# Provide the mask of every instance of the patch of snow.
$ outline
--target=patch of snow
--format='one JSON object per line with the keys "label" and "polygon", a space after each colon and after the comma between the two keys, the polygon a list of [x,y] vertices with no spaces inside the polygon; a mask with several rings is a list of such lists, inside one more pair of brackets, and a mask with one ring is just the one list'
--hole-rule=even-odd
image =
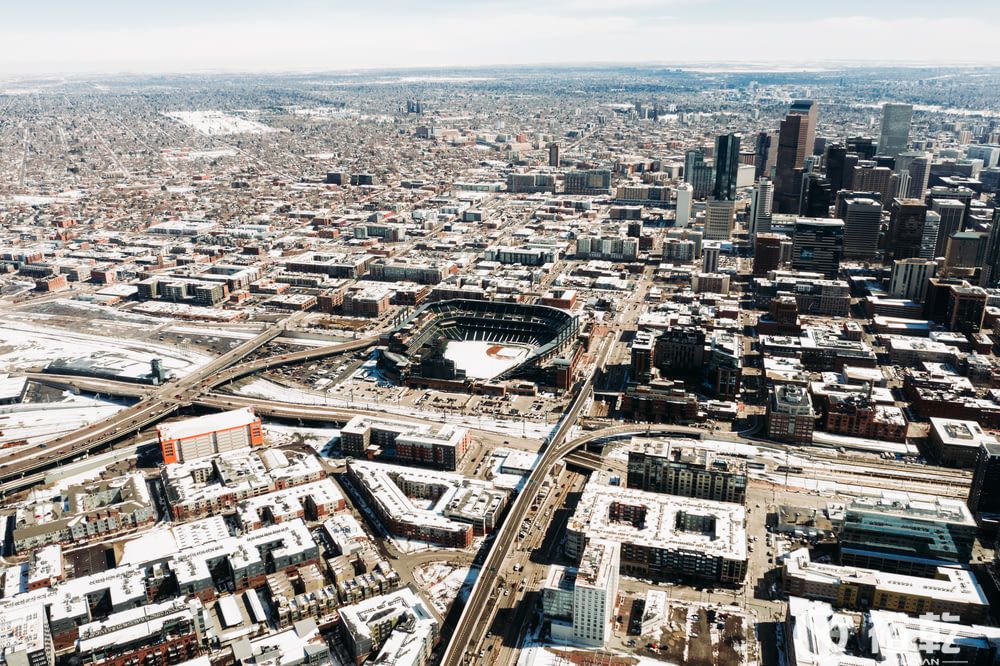
{"label": "patch of snow", "polygon": [[261,134],[280,131],[256,121],[249,120],[219,111],[176,111],[164,113],[163,115],[176,120],[202,134],[209,136],[237,134]]}
{"label": "patch of snow", "polygon": [[199,353],[144,341],[136,341],[79,333],[72,331],[32,325],[26,322],[0,323],[0,372],[15,372],[19,369],[43,366],[56,359],[80,359],[91,357],[115,368],[124,376],[136,377],[149,374],[151,359],[160,358],[165,368],[180,376],[207,362],[209,357]]}

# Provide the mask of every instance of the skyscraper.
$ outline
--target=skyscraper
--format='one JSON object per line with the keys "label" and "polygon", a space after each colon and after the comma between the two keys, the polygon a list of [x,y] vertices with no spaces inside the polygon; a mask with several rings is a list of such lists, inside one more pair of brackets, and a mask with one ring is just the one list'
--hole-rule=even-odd
{"label": "skyscraper", "polygon": [[887,256],[894,259],[900,259],[920,256],[927,207],[921,199],[900,199],[893,199],[890,209],[890,221],[886,249]]}
{"label": "skyscraper", "polygon": [[878,243],[882,212],[882,207],[880,203],[870,198],[851,198],[846,201],[844,216],[844,257],[858,259],[865,259],[875,257],[878,253]]}
{"label": "skyscraper", "polygon": [[781,265],[782,243],[788,239],[779,234],[766,233],[760,233],[755,238],[754,255],[752,269],[754,277],[765,277],[770,271],[778,269]]}
{"label": "skyscraper", "polygon": [[987,292],[982,288],[965,283],[950,286],[946,310],[945,323],[949,330],[965,334],[977,333],[982,329],[988,298]]}
{"label": "skyscraper", "polygon": [[974,145],[966,149],[966,157],[969,159],[983,159],[983,168],[989,168],[997,165],[1000,161],[1000,146],[994,145]]}
{"label": "skyscraper", "polygon": [[548,146],[548,165],[551,167],[560,167],[560,147],[558,143],[550,143]]}
{"label": "skyscraper", "polygon": [[981,275],[980,285],[987,287],[994,287],[1000,284],[1000,208],[994,214],[988,237],[983,268]]}
{"label": "skyscraper", "polygon": [[895,169],[898,172],[908,171],[910,166],[914,159],[925,155],[924,151],[918,150],[909,150],[903,152],[896,156]]}
{"label": "skyscraper", "polygon": [[860,159],[866,160],[870,160],[874,158],[876,151],[874,139],[870,137],[852,137],[847,139],[847,148],[849,153],[854,153],[858,155]]}
{"label": "skyscraper", "polygon": [[863,161],[853,168],[852,191],[876,191],[881,193],[882,202],[893,200],[895,189],[895,179],[892,170],[886,167],[879,167],[872,161]]}
{"label": "skyscraper", "polygon": [[845,145],[838,143],[834,143],[827,147],[825,163],[825,172],[833,192],[837,192],[845,188],[845,164],[848,152]]}
{"label": "skyscraper", "polygon": [[991,531],[995,531],[1000,520],[1000,443],[988,442],[980,445],[975,464],[967,503],[969,509],[981,527]]}
{"label": "skyscraper", "polygon": [[691,213],[691,207],[693,195],[693,189],[689,183],[681,183],[676,189],[676,207],[675,226],[680,227],[685,227],[689,224]]}
{"label": "skyscraper", "polygon": [[693,196],[698,199],[707,198],[712,188],[712,167],[705,162],[705,155],[703,149],[693,149],[687,151],[685,155],[684,180],[693,187]]}
{"label": "skyscraper", "polygon": [[894,194],[894,198],[908,198],[912,179],[908,171],[902,171],[895,174],[897,180]]}
{"label": "skyscraper", "polygon": [[[964,231],[954,233],[949,236],[944,253],[946,274],[955,277],[971,277],[976,268],[984,266],[989,236],[983,232]],[[936,214],[929,210],[928,218]]]}
{"label": "skyscraper", "polygon": [[750,235],[770,232],[771,223],[774,187],[769,178],[762,178],[754,189],[751,198],[751,204],[748,221]]}
{"label": "skyscraper", "polygon": [[702,271],[706,273],[714,273],[718,272],[721,250],[718,244],[704,245],[702,256]]}
{"label": "skyscraper", "polygon": [[894,157],[905,151],[908,145],[910,126],[913,109],[911,104],[886,103],[882,109],[881,131],[878,146],[878,154]]}
{"label": "skyscraper", "polygon": [[799,214],[808,217],[829,217],[829,209],[833,201],[833,192],[829,180],[824,176],[816,172],[807,172],[803,177]]}
{"label": "skyscraper", "polygon": [[938,239],[934,257],[943,256],[947,245],[947,240],[952,234],[963,231],[965,205],[960,201],[948,199],[931,199],[931,210],[941,216],[938,233]]}
{"label": "skyscraper", "polygon": [[909,299],[918,302],[923,302],[928,288],[928,280],[935,275],[937,267],[936,262],[929,260],[917,258],[894,260],[892,268],[890,282],[890,295],[895,298]]}
{"label": "skyscraper", "polygon": [[910,198],[923,198],[929,183],[931,164],[931,160],[930,155],[926,153],[913,159],[908,168],[911,179],[909,195]]}
{"label": "skyscraper", "polygon": [[755,178],[769,177],[770,173],[770,169],[774,164],[776,158],[777,144],[777,139],[774,132],[764,131],[757,134],[755,149]]}
{"label": "skyscraper", "polygon": [[797,270],[819,272],[831,277],[837,276],[843,252],[844,230],[844,221],[832,219],[799,217],[795,222],[793,234],[792,267]]}
{"label": "skyscraper", "polygon": [[793,102],[787,115],[780,125],[776,161],[774,207],[775,212],[784,213],[794,213],[798,212],[801,178],[796,172],[804,168],[805,157],[811,154],[815,139],[815,129],[817,113],[817,106],[810,100],[798,100]]}
{"label": "skyscraper", "polygon": [[735,201],[710,199],[706,205],[704,236],[704,240],[728,240],[732,237],[735,213]]}
{"label": "skyscraper", "polygon": [[791,105],[789,113],[801,115],[807,117],[806,134],[803,138],[804,143],[802,149],[803,160],[808,155],[812,154],[815,143],[815,134],[818,110],[818,105],[811,100],[794,100]]}
{"label": "skyscraper", "polygon": [[835,212],[833,217],[840,219],[846,219],[846,208],[847,202],[853,199],[871,199],[878,203],[883,204],[883,211],[885,207],[881,197],[881,192],[869,191],[857,191],[841,190],[836,194],[835,201]]}
{"label": "skyscraper", "polygon": [[890,156],[877,154],[874,158],[874,160],[877,166],[882,166],[886,167],[890,169],[894,169],[896,161],[894,156]]}
{"label": "skyscraper", "polygon": [[934,259],[939,239],[939,235],[941,216],[935,212],[926,210],[919,257],[925,259]]}
{"label": "skyscraper", "polygon": [[717,137],[715,144],[715,170],[714,185],[712,193],[713,197],[720,200],[736,200],[736,185],[739,161],[741,137],[737,134],[730,133]]}

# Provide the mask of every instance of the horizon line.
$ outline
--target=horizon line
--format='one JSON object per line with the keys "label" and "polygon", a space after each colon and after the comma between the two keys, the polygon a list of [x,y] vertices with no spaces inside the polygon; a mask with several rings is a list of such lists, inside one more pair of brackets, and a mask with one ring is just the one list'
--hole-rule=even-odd
{"label": "horizon line", "polygon": [[268,76],[295,75],[344,75],[386,72],[453,71],[475,71],[505,69],[529,69],[534,68],[567,69],[662,68],[695,72],[711,69],[717,74],[782,73],[803,73],[857,69],[964,69],[975,68],[1000,69],[1000,60],[966,60],[948,61],[903,59],[875,64],[865,60],[828,58],[819,60],[797,61],[770,59],[741,60],[665,61],[546,61],[531,63],[495,63],[472,65],[451,64],[447,65],[385,65],[315,68],[246,69],[224,68],[127,70],[55,71],[29,74],[0,70],[0,76],[4,82],[23,80],[54,78],[82,79],[100,77],[183,76],[199,75],[203,76],[248,75]]}

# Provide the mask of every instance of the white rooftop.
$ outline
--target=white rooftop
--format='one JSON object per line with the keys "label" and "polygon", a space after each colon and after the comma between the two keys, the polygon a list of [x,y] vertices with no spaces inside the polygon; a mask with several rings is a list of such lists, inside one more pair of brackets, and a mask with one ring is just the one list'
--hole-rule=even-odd
{"label": "white rooftop", "polygon": [[184,420],[161,425],[157,428],[161,441],[180,440],[198,436],[213,432],[228,430],[249,425],[258,420],[251,407],[243,408]]}
{"label": "white rooftop", "polygon": [[[745,508],[737,504],[669,495],[590,482],[586,486],[568,525],[568,529],[585,533],[588,539],[604,539],[656,549],[687,549],[722,558],[740,561],[747,559],[747,546],[745,526]],[[611,519],[612,508],[615,504],[642,508],[645,514],[641,525]],[[712,531],[688,531],[678,528],[683,514],[709,518],[715,523]]]}

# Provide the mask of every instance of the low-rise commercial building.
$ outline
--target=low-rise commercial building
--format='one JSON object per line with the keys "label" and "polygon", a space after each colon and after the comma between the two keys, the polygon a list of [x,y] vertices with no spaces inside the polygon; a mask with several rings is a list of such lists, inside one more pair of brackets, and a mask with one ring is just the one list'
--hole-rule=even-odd
{"label": "low-rise commercial building", "polygon": [[[494,487],[484,482],[468,479],[460,475],[444,472],[434,472],[386,464],[352,461],[347,466],[352,480],[363,498],[391,533],[403,537],[422,540],[448,547],[465,548],[471,545],[474,535],[488,533],[494,529],[508,501],[508,492]],[[432,502],[430,508],[419,508],[411,498]]]}
{"label": "low-rise commercial building", "polygon": [[447,470],[456,470],[463,459],[471,442],[471,435],[467,429],[447,424],[435,431],[433,427],[422,424],[413,424],[361,416],[353,417],[341,430],[341,448],[345,455],[358,458],[386,457],[394,460],[429,465]]}
{"label": "low-rise commercial building", "polygon": [[374,663],[389,663],[399,666],[422,666],[429,661],[432,651],[438,640],[440,628],[436,619],[417,594],[411,588],[404,588],[394,592],[342,608],[340,612],[343,630],[348,646],[357,664],[361,664],[371,658]]}
{"label": "low-rise commercial building", "polygon": [[997,444],[997,439],[992,435],[985,432],[977,421],[930,417],[930,429],[927,440],[928,452],[932,458],[944,465],[965,468],[973,468],[981,446],[985,444]]}
{"label": "low-rise commercial building", "polygon": [[929,500],[916,499],[904,493],[884,491],[879,497],[860,497],[851,499],[841,510],[830,514],[831,520],[839,524],[839,538],[842,564],[877,569],[896,573],[933,576],[939,566],[969,563],[978,527],[967,507],[962,501],[940,498]]}
{"label": "low-rise commercial building", "polygon": [[793,384],[780,384],[772,387],[767,407],[767,418],[768,436],[773,439],[797,443],[812,443],[817,415],[813,407],[810,395],[805,387]]}
{"label": "low-rise commercial building", "polygon": [[707,449],[694,447],[693,442],[661,441],[633,438],[628,453],[628,487],[643,490],[695,498],[744,504],[746,497],[747,477],[745,461],[719,456]]}
{"label": "low-rise commercial building", "polygon": [[989,602],[971,570],[955,567],[939,567],[932,578],[889,573],[876,570],[815,562],[811,560],[808,549],[803,548],[790,553],[784,560],[782,573],[785,592],[790,595],[832,602],[836,607],[854,610],[886,610],[903,612],[913,616],[929,614],[954,616],[967,623],[984,621],[989,613]]}

